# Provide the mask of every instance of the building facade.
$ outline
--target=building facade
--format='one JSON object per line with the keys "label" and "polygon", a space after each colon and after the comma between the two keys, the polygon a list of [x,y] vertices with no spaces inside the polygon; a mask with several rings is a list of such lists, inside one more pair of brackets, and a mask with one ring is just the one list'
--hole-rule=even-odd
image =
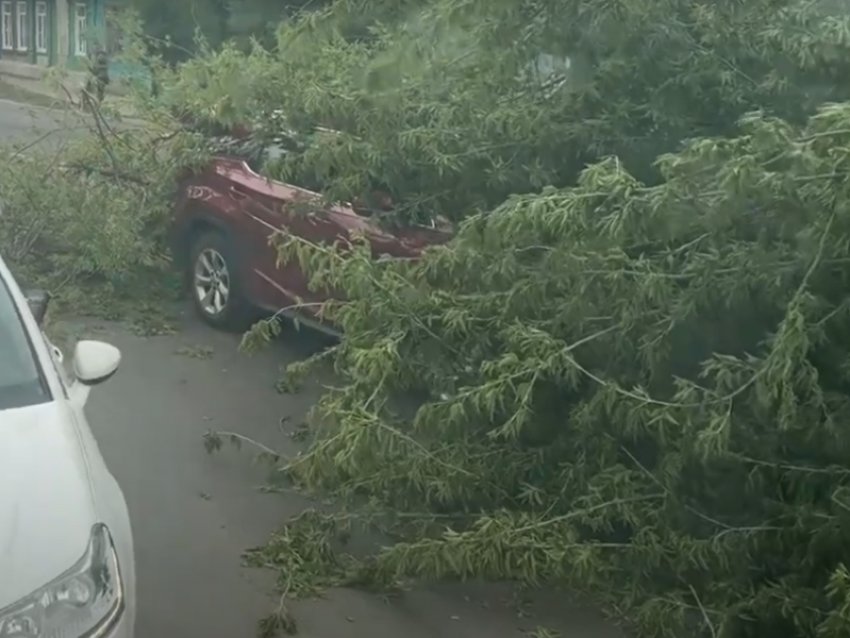
{"label": "building facade", "polygon": [[[113,55],[120,47],[120,39],[115,18],[124,4],[119,0],[0,0],[0,60],[30,64],[43,67],[62,66],[72,70],[85,70],[89,56],[95,47],[104,47]],[[116,64],[110,71],[121,72],[120,65]]]}

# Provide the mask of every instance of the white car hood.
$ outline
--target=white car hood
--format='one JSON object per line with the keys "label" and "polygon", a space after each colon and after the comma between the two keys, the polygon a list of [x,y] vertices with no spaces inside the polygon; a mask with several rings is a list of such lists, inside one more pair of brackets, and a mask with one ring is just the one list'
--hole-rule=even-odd
{"label": "white car hood", "polygon": [[92,526],[98,522],[85,457],[70,410],[61,401],[23,408],[0,411],[0,575],[0,611],[60,576],[84,556]]}

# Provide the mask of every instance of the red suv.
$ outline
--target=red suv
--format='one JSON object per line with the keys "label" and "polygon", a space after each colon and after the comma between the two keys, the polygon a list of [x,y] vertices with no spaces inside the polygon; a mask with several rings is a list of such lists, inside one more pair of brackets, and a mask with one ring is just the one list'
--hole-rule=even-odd
{"label": "red suv", "polygon": [[181,183],[172,238],[174,261],[185,273],[195,307],[203,320],[217,328],[242,329],[260,312],[295,317],[302,323],[335,334],[337,329],[316,317],[320,304],[336,294],[311,291],[308,287],[308,278],[297,263],[291,262],[278,267],[276,250],[269,243],[269,237],[277,230],[295,234],[313,242],[332,243],[338,239],[347,239],[352,231],[358,230],[372,243],[374,256],[387,255],[408,258],[418,256],[426,246],[446,242],[451,236],[451,228],[411,226],[392,231],[383,228],[372,218],[359,214],[349,205],[324,206],[318,214],[302,215],[292,203],[321,200],[316,193],[288,184],[267,179],[255,172],[244,159],[217,156],[202,171],[187,178]]}

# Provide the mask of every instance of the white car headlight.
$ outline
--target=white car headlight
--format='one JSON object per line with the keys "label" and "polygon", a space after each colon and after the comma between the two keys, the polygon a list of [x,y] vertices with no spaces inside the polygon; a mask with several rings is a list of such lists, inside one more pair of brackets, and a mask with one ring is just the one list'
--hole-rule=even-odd
{"label": "white car headlight", "polygon": [[0,638],[96,638],[104,635],[116,622],[124,610],[124,591],[116,553],[110,534],[104,525],[98,524],[93,529],[88,549],[80,561],[72,568],[51,583],[15,604],[0,611]]}

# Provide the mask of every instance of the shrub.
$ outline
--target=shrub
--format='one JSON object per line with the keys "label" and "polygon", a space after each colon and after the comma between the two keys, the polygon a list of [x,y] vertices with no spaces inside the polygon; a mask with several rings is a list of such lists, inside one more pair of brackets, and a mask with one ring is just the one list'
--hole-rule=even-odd
{"label": "shrub", "polygon": [[[42,286],[73,304],[76,312],[102,308],[103,298],[94,299],[97,288],[112,296],[139,302],[140,296],[159,296],[169,263],[166,235],[178,177],[193,155],[202,155],[202,141],[189,134],[155,124],[117,122],[100,114],[86,118],[68,111],[65,126],[72,122],[79,132],[68,135],[60,147],[44,144],[7,144],[0,154],[0,203],[0,251],[19,276],[32,285]],[[33,132],[45,136],[48,132]]]}

